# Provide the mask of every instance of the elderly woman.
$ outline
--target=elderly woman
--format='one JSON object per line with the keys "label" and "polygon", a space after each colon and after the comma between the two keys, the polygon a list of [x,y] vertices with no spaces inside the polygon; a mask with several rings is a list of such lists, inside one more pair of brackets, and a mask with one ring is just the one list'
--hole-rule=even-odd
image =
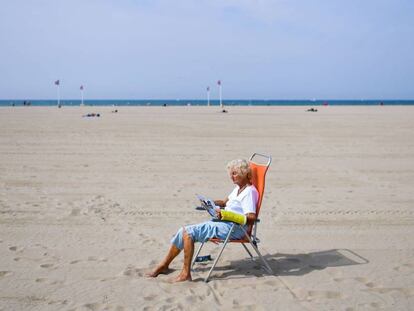
{"label": "elderly woman", "polygon": [[[166,256],[156,268],[146,276],[152,277],[156,277],[160,274],[167,273],[169,269],[169,265],[176,256],[184,249],[184,261],[182,269],[180,273],[174,281],[178,282],[183,281],[191,280],[191,261],[194,254],[194,242],[205,242],[212,238],[216,238],[225,239],[228,234],[231,227],[232,223],[225,220],[242,219],[241,223],[246,225],[251,224],[256,220],[256,206],[258,199],[258,193],[255,187],[251,183],[251,172],[249,164],[246,160],[234,160],[228,163],[227,168],[231,179],[236,186],[225,200],[218,200],[214,203],[221,207],[216,211],[218,219],[223,221],[209,221],[194,225],[189,225],[179,229],[171,241],[171,246]],[[231,233],[231,239],[237,239],[242,238],[244,234],[242,230],[238,227]]]}

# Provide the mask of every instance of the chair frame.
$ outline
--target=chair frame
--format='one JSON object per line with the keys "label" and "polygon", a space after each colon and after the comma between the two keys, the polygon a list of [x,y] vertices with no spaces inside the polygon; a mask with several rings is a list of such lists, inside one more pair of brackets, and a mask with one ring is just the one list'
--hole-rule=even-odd
{"label": "chair frame", "polygon": [[[258,224],[261,221],[257,218],[252,226],[252,230],[247,231],[243,226],[236,223],[232,223],[232,225],[227,236],[224,240],[214,238],[209,240],[210,241],[216,243],[216,244],[223,243],[218,255],[204,280],[206,282],[208,282],[212,272],[216,266],[224,250],[228,243],[240,243],[249,255],[252,260],[255,260],[252,254],[246,246],[245,244],[249,243],[257,254],[263,265],[263,268],[270,274],[274,274],[272,269],[264,257],[263,257],[258,248],[258,244],[260,241],[257,237],[256,233]],[[266,167],[264,174],[265,175],[270,165],[272,160],[271,156],[269,156],[257,153],[255,153],[250,157],[249,162]],[[232,240],[230,237],[232,233],[237,227],[241,228],[244,233],[244,239]],[[192,260],[191,265],[192,269],[194,264],[202,248],[206,242],[202,242],[195,253]],[[267,164],[259,164],[253,161],[254,156],[259,156],[263,157],[267,159]],[[258,206],[256,207],[258,211],[257,217],[260,211],[260,206],[263,198],[264,192],[264,187],[263,192],[259,198],[258,202]]]}

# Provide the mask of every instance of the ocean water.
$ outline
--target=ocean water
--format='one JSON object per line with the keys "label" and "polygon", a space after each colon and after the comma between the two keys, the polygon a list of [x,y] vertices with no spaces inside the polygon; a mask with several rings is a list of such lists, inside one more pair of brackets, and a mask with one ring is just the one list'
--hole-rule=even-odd
{"label": "ocean water", "polygon": [[[414,100],[328,100],[257,100],[247,100],[227,99],[222,101],[225,106],[320,106],[324,105],[345,106],[349,105],[353,106],[378,105],[414,105]],[[189,99],[177,100],[173,99],[153,100],[138,100],[134,99],[128,100],[123,99],[121,100],[114,99],[108,100],[102,100],[93,99],[89,100],[84,100],[84,105],[87,106],[169,106],[186,106],[190,105],[199,106],[207,106],[207,100],[195,100]],[[24,106],[28,104],[32,106],[57,106],[57,100],[25,100],[0,100],[0,106]],[[60,100],[60,104],[63,106],[79,106],[82,102],[78,99],[70,100],[69,98],[64,100]],[[211,99],[210,104],[214,106],[218,106],[220,101]]]}

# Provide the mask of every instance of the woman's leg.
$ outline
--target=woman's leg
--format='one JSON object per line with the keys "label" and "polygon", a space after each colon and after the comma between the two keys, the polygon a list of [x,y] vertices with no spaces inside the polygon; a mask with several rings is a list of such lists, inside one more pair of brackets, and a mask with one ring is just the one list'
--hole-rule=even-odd
{"label": "woman's leg", "polygon": [[156,277],[160,274],[166,273],[169,269],[169,265],[173,260],[173,259],[182,251],[173,244],[171,244],[171,246],[166,256],[160,264],[151,272],[146,275],[149,277]]}
{"label": "woman's leg", "polygon": [[193,257],[194,249],[194,242],[190,236],[189,236],[185,230],[184,230],[183,234],[184,246],[184,261],[182,270],[175,280],[173,281],[178,282],[192,280],[191,275],[191,262]]}
{"label": "woman's leg", "polygon": [[170,248],[166,256],[161,262],[152,272],[147,274],[147,276],[152,277],[157,277],[159,274],[168,272],[169,266],[169,265],[173,260],[181,251],[184,247],[184,233],[186,232],[184,227],[183,227],[181,228],[180,228],[172,239]]}
{"label": "woman's leg", "polygon": [[194,251],[194,242],[204,242],[213,237],[225,238],[230,228],[229,223],[208,221],[200,224],[187,226],[180,229],[171,241],[172,244],[168,253],[164,260],[156,267],[152,273],[148,274],[148,276],[155,277],[162,273],[167,272],[169,265],[174,258],[180,253],[181,249],[184,249],[184,262],[182,270],[179,275],[174,281],[180,281],[191,280],[191,263]]}

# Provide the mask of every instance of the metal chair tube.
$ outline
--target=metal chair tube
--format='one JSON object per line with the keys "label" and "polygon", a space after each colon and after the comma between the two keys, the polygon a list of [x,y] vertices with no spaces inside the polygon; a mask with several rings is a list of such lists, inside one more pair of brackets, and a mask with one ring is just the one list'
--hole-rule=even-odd
{"label": "metal chair tube", "polygon": [[269,274],[273,274],[273,271],[270,266],[261,254],[257,247],[254,244],[244,228],[242,227],[241,227],[253,248],[256,252],[267,270],[268,273],[269,271]]}
{"label": "metal chair tube", "polygon": [[204,281],[207,282],[218,261],[221,256],[222,253],[230,238],[232,231],[233,233],[233,229],[235,225],[233,222],[231,229],[230,229],[228,234],[219,253],[213,264],[213,265],[210,270],[207,276]]}
{"label": "metal chair tube", "polygon": [[198,248],[194,256],[193,257],[191,264],[190,269],[192,269],[197,257],[199,254],[204,244],[204,242],[202,242]]}

